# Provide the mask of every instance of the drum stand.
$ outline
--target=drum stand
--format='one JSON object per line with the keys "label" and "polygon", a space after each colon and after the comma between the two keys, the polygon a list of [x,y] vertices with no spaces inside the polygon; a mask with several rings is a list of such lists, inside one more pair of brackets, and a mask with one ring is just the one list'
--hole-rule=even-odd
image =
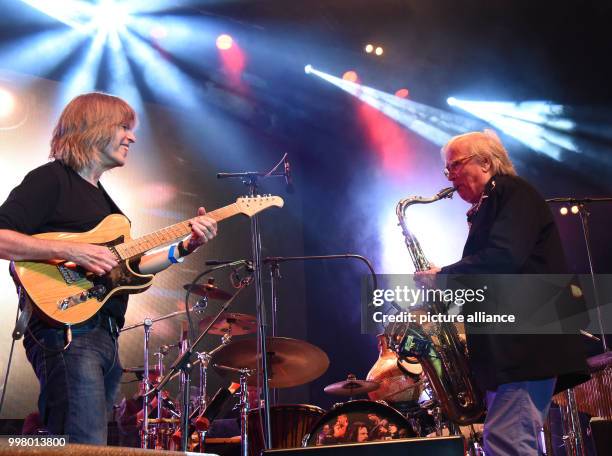
{"label": "drum stand", "polygon": [[225,302],[216,315],[205,329],[200,334],[191,347],[189,347],[182,353],[179,356],[172,365],[169,372],[161,379],[157,385],[146,393],[148,395],[159,393],[170,379],[174,377],[176,373],[180,372],[184,381],[182,386],[183,390],[181,418],[181,440],[183,451],[187,451],[189,439],[189,424],[190,414],[189,410],[190,388],[191,357],[202,340],[212,327],[221,317],[238,296],[246,287],[246,285],[241,287]]}
{"label": "drum stand", "polygon": [[150,318],[146,318],[143,320],[144,334],[144,371],[141,383],[141,393],[143,396],[143,415],[141,433],[141,447],[147,449],[149,442],[149,425],[148,418],[149,410],[148,397],[144,395],[150,389],[149,372],[149,346],[150,334],[153,322]]}
{"label": "drum stand", "polygon": [[253,374],[254,370],[246,368],[239,369],[228,366],[215,364],[216,369],[226,370],[232,372],[240,373],[240,393],[238,406],[240,410],[241,448],[240,452],[241,456],[249,456],[248,433],[249,432],[248,425],[249,400],[248,393],[248,378]]}
{"label": "drum stand", "polygon": [[583,437],[578,408],[576,403],[575,394],[573,389],[569,389],[563,392],[568,404],[561,406],[561,419],[563,431],[563,435],[562,439],[564,443],[565,451],[567,456],[583,456],[587,454],[585,444]]}
{"label": "drum stand", "polygon": [[[143,378],[141,382],[141,394],[143,397],[143,419],[140,433],[141,437],[141,448],[148,448],[149,442],[149,410],[148,397],[151,391],[150,389],[151,385],[149,377],[149,348],[150,334],[154,323],[163,320],[171,318],[186,313],[183,311],[177,311],[166,315],[152,319],[147,317],[142,322],[122,328],[120,332],[131,330],[142,326],[144,329],[144,340],[143,344],[144,368]],[[158,413],[161,413],[162,388],[156,390],[158,397]],[[163,355],[161,355],[162,350],[160,348],[160,357],[158,364],[162,370],[163,366]],[[198,310],[195,306],[191,310]],[[160,377],[162,374],[160,369],[160,371]],[[157,418],[161,418],[160,414]]]}

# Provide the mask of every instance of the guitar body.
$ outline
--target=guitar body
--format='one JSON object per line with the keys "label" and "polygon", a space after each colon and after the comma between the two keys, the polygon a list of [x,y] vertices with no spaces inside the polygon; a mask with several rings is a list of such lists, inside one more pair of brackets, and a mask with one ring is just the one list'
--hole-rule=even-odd
{"label": "guitar body", "polygon": [[[17,278],[43,319],[52,324],[78,324],[89,319],[113,296],[118,294],[143,292],[151,286],[154,275],[144,275],[136,273],[128,260],[121,260],[119,265],[104,276],[97,276],[63,260],[57,260],[46,262],[20,261],[14,263],[14,270]],[[111,214],[93,229],[84,233],[50,233],[38,234],[33,237],[45,239],[113,246],[120,244],[131,239],[129,221],[122,214]]]}
{"label": "guitar body", "polygon": [[[191,232],[191,220],[183,221],[136,239],[131,239],[129,221],[123,215],[113,214],[108,216],[92,230],[84,233],[48,233],[38,234],[33,237],[42,239],[105,245],[114,253],[119,262],[118,266],[103,276],[97,276],[72,263],[60,259],[52,261],[18,261],[13,263],[14,278],[23,286],[29,299],[40,316],[50,324],[60,325],[81,323],[94,316],[109,298],[118,294],[131,294],[145,291],[151,286],[154,275],[135,273],[134,267],[143,255],[155,248],[166,245],[188,236]],[[284,203],[281,197],[268,195],[238,198],[235,203],[207,213],[207,216],[218,222],[238,214],[243,214],[250,217],[272,206],[282,207]]]}

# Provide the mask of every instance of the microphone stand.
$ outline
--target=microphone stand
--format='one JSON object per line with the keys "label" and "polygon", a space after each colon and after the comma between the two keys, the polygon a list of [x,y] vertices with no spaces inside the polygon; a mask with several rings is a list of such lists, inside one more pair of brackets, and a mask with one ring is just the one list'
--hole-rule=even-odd
{"label": "microphone stand", "polygon": [[[263,420],[264,448],[269,450],[272,446],[270,411],[269,371],[267,351],[267,333],[266,335],[267,325],[263,290],[261,254],[262,248],[258,214],[251,217],[251,234],[253,273],[255,279],[256,301],[256,315],[258,323],[259,350],[261,354],[261,370],[258,374],[263,380],[262,390],[263,400]],[[288,191],[292,191],[290,168],[286,152],[279,162],[268,173],[257,172],[217,173],[217,179],[230,178],[239,178],[248,188],[248,193],[250,197],[256,196],[259,178],[281,177],[285,179]],[[283,171],[276,170],[284,163]],[[247,451],[243,444],[243,452]]]}
{"label": "microphone stand", "polygon": [[[259,349],[262,354],[261,359],[261,374],[263,379],[264,421],[264,445],[265,449],[270,449],[272,445],[271,432],[270,409],[268,377],[269,379],[268,361],[266,343],[266,317],[263,292],[263,285],[261,271],[261,239],[258,215],[251,216],[251,237],[252,251],[253,273],[255,279],[256,301],[256,315],[258,323]],[[274,173],[246,172],[244,173],[218,173],[216,178],[241,178],[243,183],[248,186],[248,192],[249,196],[256,196],[258,177],[284,176],[284,173]]]}
{"label": "microphone stand", "polygon": [[598,322],[604,354],[609,350],[606,339],[600,307],[599,296],[594,269],[590,244],[590,238],[588,224],[588,217],[590,214],[586,206],[587,203],[600,202],[612,202],[612,197],[562,198],[553,198],[545,200],[548,203],[564,203],[578,206],[586,248],[590,271],[594,294],[595,304]]}
{"label": "microphone stand", "polygon": [[310,256],[300,256],[278,257],[266,257],[263,261],[264,264],[270,264],[270,274],[271,292],[272,308],[273,336],[275,336],[277,317],[277,280],[281,278],[279,266],[279,263],[293,261],[320,260],[351,259],[355,259],[364,262],[370,271],[373,281],[374,289],[378,288],[376,274],[371,263],[366,257],[356,254],[345,254],[318,255]]}

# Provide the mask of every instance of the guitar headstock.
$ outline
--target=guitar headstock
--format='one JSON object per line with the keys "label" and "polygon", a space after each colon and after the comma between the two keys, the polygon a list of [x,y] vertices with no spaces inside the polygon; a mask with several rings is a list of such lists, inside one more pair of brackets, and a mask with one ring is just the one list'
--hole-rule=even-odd
{"label": "guitar headstock", "polygon": [[256,196],[248,196],[237,198],[236,204],[240,210],[240,212],[250,217],[272,206],[283,207],[284,203],[283,199],[281,197],[270,195],[258,195]]}

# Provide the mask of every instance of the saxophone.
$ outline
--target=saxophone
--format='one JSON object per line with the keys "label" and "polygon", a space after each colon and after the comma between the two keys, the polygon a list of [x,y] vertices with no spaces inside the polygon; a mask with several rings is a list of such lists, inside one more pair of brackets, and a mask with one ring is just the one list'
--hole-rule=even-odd
{"label": "saxophone", "polygon": [[[447,419],[459,425],[466,425],[478,421],[483,415],[485,410],[483,396],[476,384],[468,364],[466,344],[460,339],[456,326],[452,323],[427,323],[427,325],[403,324],[398,328],[397,324],[387,329],[391,346],[401,359],[416,359],[420,362],[432,388]],[[430,198],[414,196],[403,199],[396,205],[396,211],[409,253],[417,271],[430,269],[430,264],[425,256],[417,239],[409,230],[405,221],[405,210],[413,204],[429,204],[445,198],[451,198],[456,188],[450,187],[442,190]],[[444,313],[446,308],[443,302],[435,301],[427,304],[427,311],[434,313]]]}

